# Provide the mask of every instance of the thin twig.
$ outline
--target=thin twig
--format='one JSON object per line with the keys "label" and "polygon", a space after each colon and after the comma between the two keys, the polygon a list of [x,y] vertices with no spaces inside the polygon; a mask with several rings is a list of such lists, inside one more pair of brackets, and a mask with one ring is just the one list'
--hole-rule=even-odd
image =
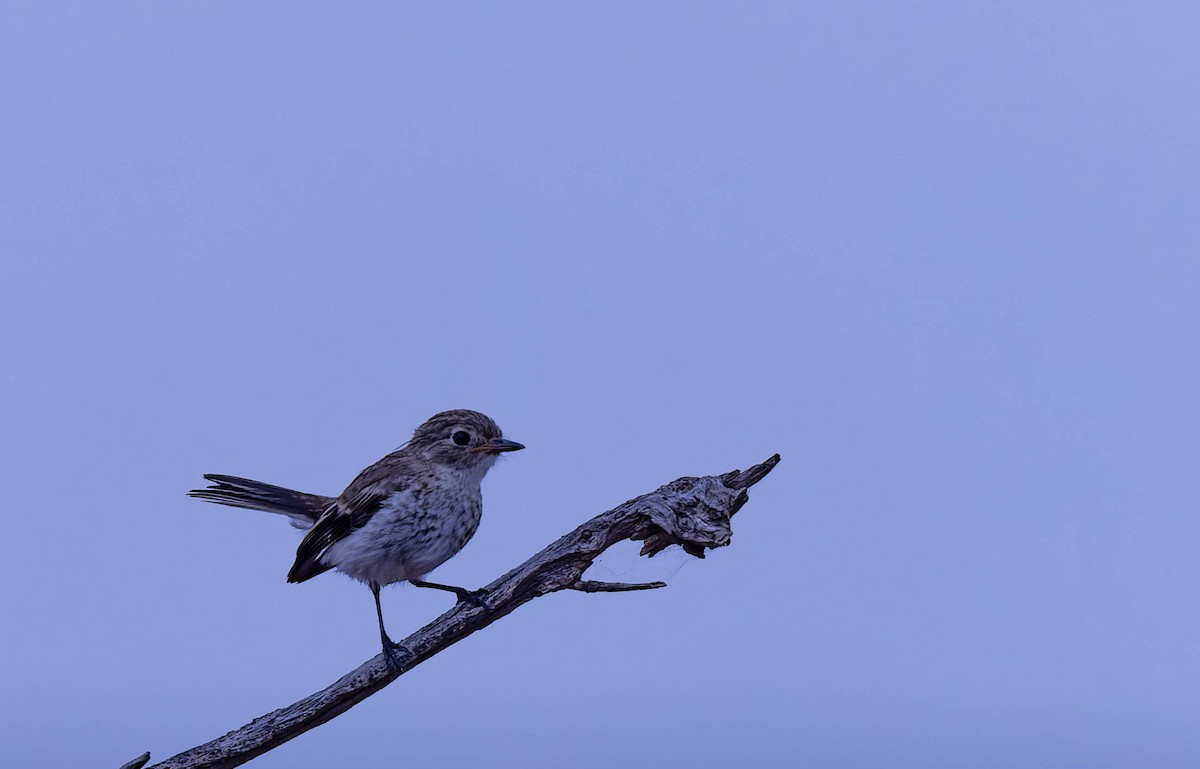
{"label": "thin twig", "polygon": [[568,589],[589,593],[606,592],[623,592],[654,589],[666,587],[666,583],[659,581],[647,583],[623,583],[603,582],[588,580],[580,580],[569,586]]}
{"label": "thin twig", "polygon": [[145,752],[140,756],[128,762],[120,767],[120,769],[141,769],[149,761],[151,756],[149,752]]}

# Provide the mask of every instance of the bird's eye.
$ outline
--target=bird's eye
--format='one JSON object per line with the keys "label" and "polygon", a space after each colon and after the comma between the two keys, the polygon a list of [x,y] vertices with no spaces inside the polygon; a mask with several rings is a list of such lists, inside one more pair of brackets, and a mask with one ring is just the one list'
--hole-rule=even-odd
{"label": "bird's eye", "polygon": [[451,438],[454,443],[459,446],[466,446],[470,440],[470,435],[465,431],[459,430],[452,434]]}

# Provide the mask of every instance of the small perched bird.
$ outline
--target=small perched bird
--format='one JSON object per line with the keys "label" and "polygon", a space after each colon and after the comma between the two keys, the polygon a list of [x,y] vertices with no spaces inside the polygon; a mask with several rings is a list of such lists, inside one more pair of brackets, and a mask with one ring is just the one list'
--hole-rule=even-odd
{"label": "small perched bird", "polygon": [[416,586],[455,592],[460,601],[479,602],[480,593],[420,579],[461,550],[474,534],[482,517],[481,480],[501,453],[523,449],[524,445],[504,438],[495,422],[483,414],[468,410],[452,410],[436,414],[416,429],[409,443],[363,470],[337,498],[309,494],[234,476],[205,474],[213,486],[188,492],[190,496],[216,503],[286,515],[296,527],[309,530],[300,543],[287,581],[298,584],[333,568],[367,584],[373,594],[384,652],[390,658],[400,647],[390,639],[384,627],[380,598],[380,586],[406,581]]}

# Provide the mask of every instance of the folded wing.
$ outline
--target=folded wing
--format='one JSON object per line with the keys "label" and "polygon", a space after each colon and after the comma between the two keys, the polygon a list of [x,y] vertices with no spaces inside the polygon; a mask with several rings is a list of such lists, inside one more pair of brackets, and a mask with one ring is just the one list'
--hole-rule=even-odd
{"label": "folded wing", "polygon": [[298,546],[296,560],[288,575],[288,582],[297,583],[305,581],[333,568],[332,564],[323,563],[322,558],[328,548],[366,524],[380,508],[390,492],[378,491],[367,491],[344,502],[340,499],[329,506],[308,532]]}

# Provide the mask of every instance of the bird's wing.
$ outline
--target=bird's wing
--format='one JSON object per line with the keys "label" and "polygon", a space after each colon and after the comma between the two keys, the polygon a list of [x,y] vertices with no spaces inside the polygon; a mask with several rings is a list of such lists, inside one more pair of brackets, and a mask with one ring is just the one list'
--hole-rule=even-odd
{"label": "bird's wing", "polygon": [[288,575],[288,582],[298,583],[312,578],[332,568],[320,560],[328,548],[365,524],[379,510],[383,503],[396,489],[371,483],[356,494],[338,499],[329,506],[304,537],[298,547],[296,559]]}

